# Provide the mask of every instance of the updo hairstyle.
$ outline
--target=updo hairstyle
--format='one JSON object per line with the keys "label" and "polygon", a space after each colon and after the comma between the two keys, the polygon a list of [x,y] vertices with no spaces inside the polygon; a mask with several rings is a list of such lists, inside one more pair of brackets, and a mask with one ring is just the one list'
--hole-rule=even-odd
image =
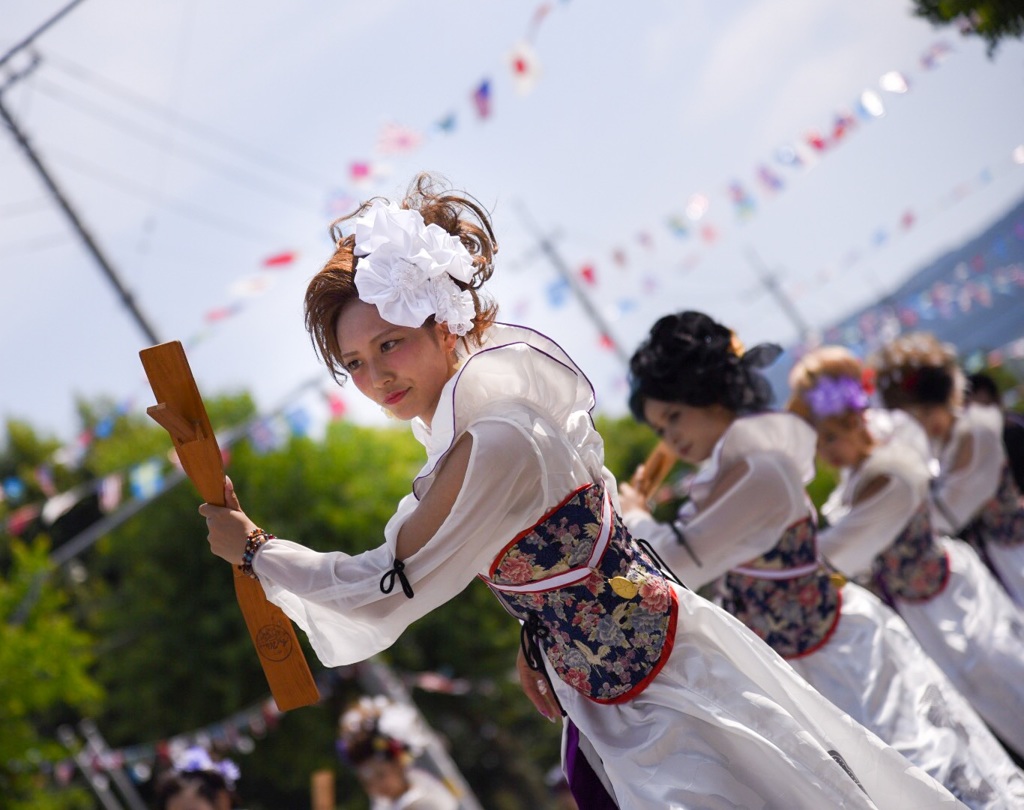
{"label": "updo hairstyle", "polygon": [[648,398],[698,407],[719,405],[738,414],[767,410],[773,399],[771,384],[756,370],[774,360],[780,350],[774,346],[763,344],[746,353],[733,332],[704,313],[696,311],[684,311],[659,318],[630,360],[630,410],[638,421],[645,422],[644,407]]}
{"label": "updo hairstyle", "polygon": [[[476,312],[472,328],[463,338],[477,346],[496,317],[497,305],[477,292],[493,273],[493,258],[499,249],[489,217],[481,203],[464,193],[451,191],[444,180],[428,173],[421,173],[413,180],[400,204],[401,208],[419,211],[426,225],[436,224],[461,242],[473,258],[474,276],[468,284],[452,278],[459,289],[470,291]],[[379,198],[372,198],[362,203],[357,210],[331,223],[330,232],[336,246],[333,254],[323,267],[309,282],[305,296],[305,325],[316,350],[337,382],[343,382],[348,376],[342,363],[336,333],[337,320],[344,306],[359,296],[355,283],[358,257],[354,255],[355,235],[344,233],[346,223],[364,212]],[[423,325],[433,323],[432,315]]]}
{"label": "updo hairstyle", "polygon": [[904,408],[916,406],[942,406],[959,407],[963,401],[964,380],[955,349],[952,345],[940,342],[936,336],[927,332],[916,332],[900,336],[884,346],[870,358],[869,363],[875,371],[879,396],[886,408]]}

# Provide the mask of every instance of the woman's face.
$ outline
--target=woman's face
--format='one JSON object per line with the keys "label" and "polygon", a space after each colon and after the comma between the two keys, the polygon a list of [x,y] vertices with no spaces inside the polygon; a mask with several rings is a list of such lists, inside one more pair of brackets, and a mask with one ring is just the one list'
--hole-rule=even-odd
{"label": "woman's face", "polygon": [[922,425],[929,438],[945,442],[950,438],[955,421],[955,417],[951,408],[946,405],[912,405],[904,407],[906,412]]}
{"label": "woman's face", "polygon": [[342,361],[345,369],[361,393],[390,412],[397,418],[408,421],[418,416],[429,425],[437,406],[443,387],[454,371],[454,349],[457,336],[449,332],[444,323],[415,328],[396,326],[382,319],[375,305],[355,299],[343,308],[337,322],[336,333]]}
{"label": "woman's face", "polygon": [[644,418],[657,434],[680,460],[692,464],[698,464],[708,458],[718,441],[735,418],[734,412],[720,405],[699,407],[649,398],[644,402]]}
{"label": "woman's face", "polygon": [[230,810],[231,802],[227,794],[223,792],[218,796],[216,802],[211,803],[208,799],[199,795],[196,787],[191,787],[177,793],[167,801],[166,810]]}
{"label": "woman's face", "polygon": [[870,435],[867,430],[862,413],[858,412],[822,419],[816,426],[818,435],[817,450],[819,457],[833,467],[841,469],[856,467],[866,459],[871,449]]}
{"label": "woman's face", "polygon": [[400,763],[390,760],[372,759],[358,766],[357,775],[365,790],[371,797],[395,800],[402,796],[409,788],[404,769]]}

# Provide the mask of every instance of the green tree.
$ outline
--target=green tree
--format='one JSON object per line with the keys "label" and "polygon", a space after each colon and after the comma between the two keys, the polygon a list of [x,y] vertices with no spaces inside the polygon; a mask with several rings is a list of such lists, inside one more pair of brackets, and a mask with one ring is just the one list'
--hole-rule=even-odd
{"label": "green tree", "polygon": [[80,790],[58,791],[46,775],[53,765],[67,756],[67,752],[53,740],[49,731],[70,711],[95,711],[103,694],[89,672],[92,656],[92,639],[75,625],[66,611],[66,600],[47,560],[48,544],[43,537],[30,544],[8,537],[11,563],[0,578],[0,796],[8,810],[67,810],[90,807],[89,797]]}
{"label": "green tree", "polygon": [[914,14],[938,25],[958,24],[962,34],[981,37],[986,41],[990,57],[1001,40],[1024,36],[1024,4],[1017,0],[914,0]]}

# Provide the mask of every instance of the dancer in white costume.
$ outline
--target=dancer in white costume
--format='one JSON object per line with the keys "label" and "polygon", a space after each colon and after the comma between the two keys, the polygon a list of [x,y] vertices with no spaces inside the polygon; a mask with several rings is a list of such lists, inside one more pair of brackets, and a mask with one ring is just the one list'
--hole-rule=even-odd
{"label": "dancer in white costume", "polygon": [[938,530],[964,540],[974,547],[1018,605],[1024,606],[1024,506],[1007,459],[1002,437],[1003,417],[998,407],[975,404],[963,408],[964,381],[953,346],[941,343],[933,334],[921,332],[901,336],[883,347],[870,361],[876,372],[879,394],[886,407],[904,409],[922,424],[932,444],[932,451],[940,465],[933,491],[933,522]]}
{"label": "dancer in white costume", "polygon": [[[870,410],[862,363],[844,347],[824,346],[805,355],[791,370],[789,410],[807,420],[818,432],[818,456],[841,472],[839,483],[822,510],[830,527],[819,534],[819,548],[831,563],[872,590],[903,617],[925,651],[940,665],[960,694],[945,695],[952,720],[959,733],[952,750],[935,751],[959,783],[983,773],[991,790],[952,790],[971,807],[1024,807],[1024,778],[968,702],[1010,743],[1024,742],[1024,617],[968,544],[933,533],[929,511],[928,439],[916,421],[901,411]],[[951,778],[929,768],[930,772],[952,787]]]}
{"label": "dancer in white costume", "polygon": [[409,421],[426,450],[427,463],[384,530],[384,544],[363,554],[318,553],[293,542],[272,538],[245,516],[228,486],[228,508],[203,504],[213,552],[258,578],[268,594],[307,633],[318,656],[330,667],[362,660],[394,643],[408,624],[456,595],[479,575],[523,625],[535,663],[546,671],[562,706],[603,758],[621,808],[928,808],[962,806],[945,788],[812,690],[763,643],[723,611],[666,579],[625,530],[615,512],[615,482],[603,468],[603,444],[592,423],[593,389],[571,359],[553,342],[530,330],[496,324],[476,288],[490,275],[493,239],[484,210],[464,197],[434,191],[422,177],[401,206],[379,200],[363,206],[354,218],[354,236],[338,237],[336,254],[309,284],[306,300],[307,325],[322,356],[336,376],[349,376],[363,394]]}
{"label": "dancer in white costume", "polygon": [[772,398],[771,386],[757,369],[775,360],[778,348],[762,345],[745,352],[731,331],[705,314],[689,310],[660,318],[631,359],[631,409],[638,420],[647,422],[679,459],[700,466],[690,486],[690,498],[675,522],[656,522],[632,485],[621,485],[623,518],[634,537],[647,539],[682,581],[697,589],[714,583],[722,605],[768,643],[820,693],[962,797],[994,792],[977,768],[961,774],[967,752],[955,764],[948,757],[960,744],[944,695],[956,692],[939,669],[923,652],[904,623],[871,593],[835,574],[818,556],[814,511],[803,488],[814,475],[815,432],[792,414],[764,412]]}

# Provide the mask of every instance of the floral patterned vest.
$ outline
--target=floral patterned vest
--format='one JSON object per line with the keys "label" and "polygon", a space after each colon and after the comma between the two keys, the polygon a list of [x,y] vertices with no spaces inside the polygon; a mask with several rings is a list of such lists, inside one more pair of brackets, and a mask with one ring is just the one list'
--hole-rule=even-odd
{"label": "floral patterned vest", "polygon": [[730,570],[725,576],[723,606],[785,658],[795,658],[812,653],[825,644],[836,626],[840,617],[841,597],[838,583],[827,568],[818,559],[816,545],[816,527],[809,517],[790,526],[771,550],[744,565]]}
{"label": "floral patterned vest", "polygon": [[559,678],[589,699],[599,703],[615,703],[633,698],[653,679],[670,654],[678,612],[675,594],[666,578],[634,540],[614,512],[602,486],[597,484],[578,490],[536,524],[509,543],[496,558],[487,577],[481,577],[510,614],[528,625]]}
{"label": "floral patterned vest", "polygon": [[950,571],[948,556],[935,542],[931,523],[929,506],[926,500],[918,509],[890,547],[877,556],[873,562],[869,586],[878,596],[891,605],[897,599],[908,602],[926,602],[941,592],[948,582]]}
{"label": "floral patterned vest", "polygon": [[960,531],[959,536],[982,553],[986,542],[1003,546],[1017,546],[1024,543],[1024,509],[1021,504],[1021,494],[1015,483],[1009,465],[1004,465],[996,493],[982,508],[980,512]]}

